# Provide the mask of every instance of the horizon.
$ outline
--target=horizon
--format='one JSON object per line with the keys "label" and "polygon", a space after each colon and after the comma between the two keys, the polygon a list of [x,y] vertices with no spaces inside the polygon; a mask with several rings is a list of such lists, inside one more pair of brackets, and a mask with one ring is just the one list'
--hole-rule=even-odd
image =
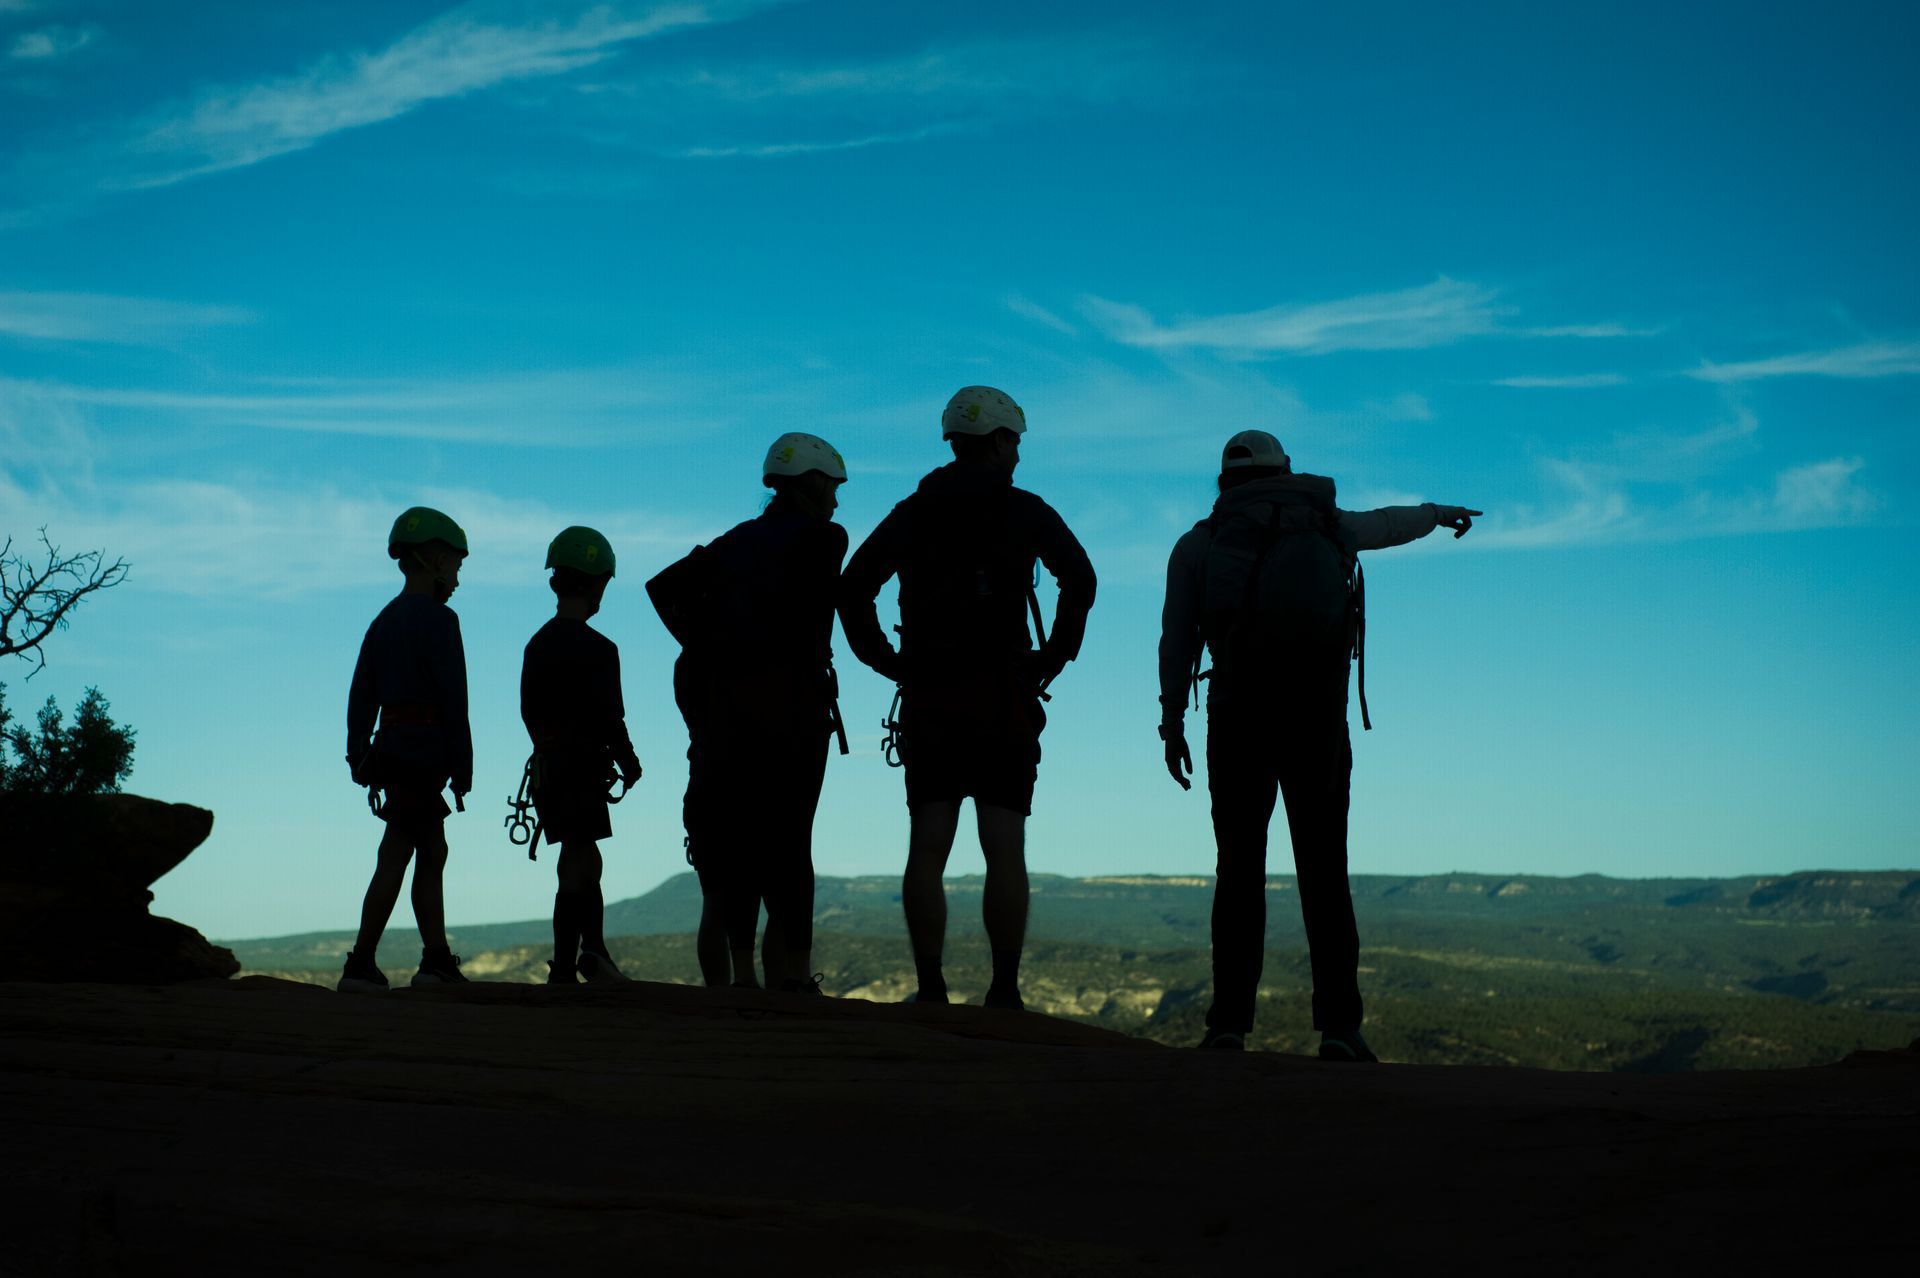
{"label": "horizon", "polygon": [[[759,458],[785,430],[818,432],[848,459],[839,519],[856,545],[945,453],[936,421],[952,390],[976,381],[1006,388],[1030,419],[1017,481],[1058,508],[1101,574],[1084,653],[1054,686],[1027,846],[1034,872],[1212,876],[1204,767],[1183,794],[1161,767],[1153,652],[1167,551],[1210,506],[1219,446],[1240,428],[1273,430],[1303,471],[1334,476],[1346,508],[1429,500],[1485,509],[1472,532],[1367,555],[1370,733],[1353,726],[1352,873],[1699,879],[1920,866],[1920,670],[1920,550],[1908,527],[1920,475],[1920,176],[1898,143],[1920,124],[1919,9],[1895,5],[1617,7],[1595,14],[1490,4],[1471,23],[1409,3],[1333,13],[1239,3],[1179,14],[1146,4],[639,3],[141,6],[120,0],[0,2],[0,533],[128,559],[129,581],[86,602],[47,646],[47,668],[0,667],[16,715],[97,685],[138,740],[128,791],[214,810],[208,843],[156,885],[155,908],[220,937],[291,935],[355,917],[380,831],[342,762],[346,687],[363,630],[399,585],[383,537],[401,508],[433,503],[464,525],[474,546],[460,593],[477,759],[467,814],[449,819],[448,915],[508,920],[539,914],[553,882],[501,829],[528,748],[516,701],[521,645],[552,612],[540,555],[562,525],[600,527],[621,559],[596,627],[620,644],[629,724],[646,772],[605,844],[607,899],[639,897],[680,870],[686,735],[669,690],[674,647],[640,589],[650,574],[760,509]],[[903,787],[877,746],[891,687],[854,661],[835,629],[851,757],[830,759],[814,843],[822,876],[898,875],[907,842]],[[981,864],[964,819],[951,875]],[[1268,872],[1293,870],[1277,813]]]}
{"label": "horizon", "polygon": [[[1456,877],[1515,880],[1524,879],[1553,879],[1563,881],[1595,878],[1622,883],[1674,883],[1731,882],[1750,877],[1766,883],[1823,875],[1886,874],[1920,874],[1920,869],[1898,867],[1875,870],[1808,868],[1781,874],[1718,876],[1657,876],[1631,877],[1589,873],[1577,875],[1502,874],[1460,869],[1412,876],[1355,872],[1350,879],[1447,879]],[[1042,880],[1122,886],[1212,887],[1214,876],[1181,873],[1065,876],[1036,870],[1030,876],[1037,886]],[[338,934],[351,937],[358,920],[349,919],[340,925],[272,935],[246,936],[212,936],[213,943],[234,945],[293,939],[303,936]],[[463,929],[546,923],[545,914],[530,918],[505,918],[447,923],[450,934]],[[696,877],[691,868],[667,876],[640,894],[606,901],[607,908],[633,903],[666,887],[678,879]],[[859,880],[897,881],[899,876],[886,874],[854,875],[820,874],[818,880],[848,882]],[[950,921],[956,936],[979,933],[978,917],[959,916]],[[956,883],[984,882],[983,872],[949,872],[944,880],[950,893]],[[410,944],[408,937],[389,928],[381,944]],[[1051,940],[1042,928],[1030,931],[1029,942],[1044,943]],[[1291,873],[1270,873],[1267,880],[1295,878]],[[699,920],[695,914],[684,934],[695,933]],[[1371,899],[1355,894],[1356,906]]]}

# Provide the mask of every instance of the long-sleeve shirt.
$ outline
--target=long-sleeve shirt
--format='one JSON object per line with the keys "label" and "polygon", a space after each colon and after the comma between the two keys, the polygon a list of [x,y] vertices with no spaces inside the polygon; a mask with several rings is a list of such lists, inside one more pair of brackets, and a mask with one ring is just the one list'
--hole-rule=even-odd
{"label": "long-sleeve shirt", "polygon": [[625,723],[617,645],[582,620],[556,617],[542,625],[525,647],[521,683],[521,715],[536,749],[576,753],[603,752],[621,762],[629,776],[638,774],[637,758]]}
{"label": "long-sleeve shirt", "polygon": [[380,754],[431,768],[444,768],[457,794],[471,790],[473,758],[464,649],[457,615],[448,606],[423,595],[401,594],[386,605],[370,625],[363,640],[350,686],[347,717],[349,760],[364,758],[377,724]]}
{"label": "long-sleeve shirt", "polygon": [[[1036,495],[1013,486],[1008,474],[955,462],[926,475],[913,495],[900,502],[856,551],[841,578],[839,607],[843,630],[857,658],[883,675],[898,680],[1014,657],[1034,647],[1028,624],[1028,601],[1037,559],[1055,579],[1059,592],[1053,628],[1045,644],[1046,661],[1056,671],[1078,655],[1098,583],[1090,559],[1057,512]],[[887,579],[899,578],[900,651],[886,641],[874,602]]]}
{"label": "long-sleeve shirt", "polygon": [[[1205,644],[1201,628],[1206,580],[1206,562],[1212,535],[1212,517],[1198,523],[1175,543],[1169,561],[1158,660],[1162,722],[1171,729],[1183,724],[1194,667]],[[1336,510],[1335,533],[1347,555],[1409,543],[1427,535],[1439,524],[1436,508],[1430,503],[1418,506],[1385,507],[1363,512]],[[1246,484],[1222,494],[1214,507],[1214,517],[1240,505],[1260,500],[1267,485],[1310,482],[1325,485],[1330,497],[1333,481],[1309,475],[1283,475],[1272,479]]]}

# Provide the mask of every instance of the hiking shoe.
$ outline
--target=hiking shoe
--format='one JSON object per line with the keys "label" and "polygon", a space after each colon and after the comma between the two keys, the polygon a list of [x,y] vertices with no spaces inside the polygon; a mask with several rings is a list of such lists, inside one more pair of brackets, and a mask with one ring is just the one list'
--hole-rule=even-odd
{"label": "hiking shoe", "polygon": [[1339,1062],[1378,1063],[1378,1058],[1369,1047],[1358,1030],[1324,1033],[1318,1050],[1318,1059]]}
{"label": "hiking shoe", "polygon": [[467,983],[468,979],[460,971],[461,959],[445,949],[437,953],[424,951],[420,965],[410,982],[411,986],[416,987],[443,984]]}
{"label": "hiking shoe", "polygon": [[1024,1002],[1017,988],[1009,989],[1002,989],[990,986],[982,1001],[983,1007],[1007,1010],[1025,1011]]}
{"label": "hiking shoe", "polygon": [[1237,1032],[1209,1027],[1196,1047],[1200,1049],[1241,1051],[1245,1050],[1245,1033]]}
{"label": "hiking shoe", "polygon": [[578,979],[575,968],[563,966],[556,960],[548,960],[549,973],[547,984],[578,984]]}
{"label": "hiking shoe", "polygon": [[371,993],[387,993],[390,988],[388,978],[379,970],[370,957],[361,957],[357,951],[351,951],[346,958],[342,974],[335,988],[342,992]]}
{"label": "hiking shoe", "polygon": [[584,949],[579,956],[578,965],[579,974],[589,983],[631,983],[631,979],[623,974],[607,954]]}
{"label": "hiking shoe", "polygon": [[825,973],[814,973],[811,978],[804,980],[796,977],[784,979],[779,989],[784,993],[817,996],[824,996],[822,985]]}
{"label": "hiking shoe", "polygon": [[910,1004],[947,1005],[950,1001],[946,991],[930,992],[923,988],[908,995],[904,1002]]}

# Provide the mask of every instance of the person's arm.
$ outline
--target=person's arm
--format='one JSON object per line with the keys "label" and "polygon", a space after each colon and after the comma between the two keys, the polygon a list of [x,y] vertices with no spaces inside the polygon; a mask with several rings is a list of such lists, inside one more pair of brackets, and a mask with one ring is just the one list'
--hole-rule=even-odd
{"label": "person's arm", "polygon": [[1036,497],[1036,549],[1039,559],[1058,584],[1058,597],[1053,627],[1047,641],[1042,682],[1056,674],[1078,656],[1084,640],[1088,616],[1095,599],[1097,584],[1096,573],[1086,552],[1057,512]]}
{"label": "person's arm", "polygon": [[1350,552],[1378,549],[1402,545],[1426,536],[1437,527],[1445,526],[1454,530],[1456,538],[1465,534],[1472,524],[1472,518],[1483,513],[1469,508],[1426,503],[1422,505],[1385,507],[1363,512],[1338,511],[1338,520],[1341,537]]}
{"label": "person's arm", "polygon": [[379,710],[375,660],[371,653],[375,647],[374,626],[370,626],[358,654],[350,685],[347,714],[347,739],[346,760],[356,783],[366,784],[362,777],[362,768],[371,750],[371,740]]}
{"label": "person's arm", "polygon": [[447,721],[445,729],[451,748],[451,787],[457,801],[472,790],[473,748],[469,712],[467,677],[463,643],[457,615],[447,608],[446,617],[449,655],[444,667],[447,684],[443,692],[446,701]]}
{"label": "person's arm", "polygon": [[855,552],[840,577],[836,594],[837,606],[844,634],[856,658],[885,677],[898,681],[903,672],[900,655],[886,639],[879,622],[875,600],[886,581],[898,574],[905,542],[905,518],[897,505]]}
{"label": "person's arm", "polygon": [[640,779],[642,770],[625,721],[619,658],[617,647],[608,642],[611,653],[611,686],[609,690],[611,719],[609,744],[624,784],[630,787]]}
{"label": "person's arm", "polygon": [[[826,527],[819,563],[819,581],[809,581],[809,600],[824,598],[830,601],[835,598],[849,546],[849,538],[845,529],[838,524],[829,522]],[[831,665],[833,652],[832,630],[834,610],[830,603],[821,622],[819,637],[820,649],[827,663]]]}
{"label": "person's arm", "polygon": [[1205,544],[1198,530],[1182,536],[1170,554],[1158,652],[1161,716],[1160,734],[1165,747],[1166,763],[1170,774],[1184,789],[1191,787],[1192,757],[1184,736],[1184,720],[1194,669],[1204,644],[1200,623],[1203,587]]}

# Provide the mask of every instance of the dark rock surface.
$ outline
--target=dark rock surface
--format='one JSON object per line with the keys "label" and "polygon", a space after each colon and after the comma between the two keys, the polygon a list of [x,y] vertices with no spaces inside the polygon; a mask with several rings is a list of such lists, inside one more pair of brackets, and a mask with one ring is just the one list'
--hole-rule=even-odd
{"label": "dark rock surface", "polygon": [[212,830],[212,811],[125,794],[90,796],[0,796],[0,980],[54,980],[162,983],[234,975],[240,968],[230,950],[210,944],[195,928],[149,913],[150,885],[196,849]]}
{"label": "dark rock surface", "polygon": [[1526,1273],[1773,1272],[1888,1263],[1911,1244],[1912,1151],[1920,1134],[1920,1052],[1870,1053],[1821,1069],[1651,1077],[1472,1068],[1333,1066],[1290,1056],[1169,1050],[1079,1024],[969,1007],[918,1007],[645,984],[562,989],[489,983],[361,998],[259,977],[168,987],[0,984],[0,1268],[29,1273],[519,1274],[559,1272],[1104,1275],[1277,1272],[1338,1260],[1340,1272],[1439,1266]]}

